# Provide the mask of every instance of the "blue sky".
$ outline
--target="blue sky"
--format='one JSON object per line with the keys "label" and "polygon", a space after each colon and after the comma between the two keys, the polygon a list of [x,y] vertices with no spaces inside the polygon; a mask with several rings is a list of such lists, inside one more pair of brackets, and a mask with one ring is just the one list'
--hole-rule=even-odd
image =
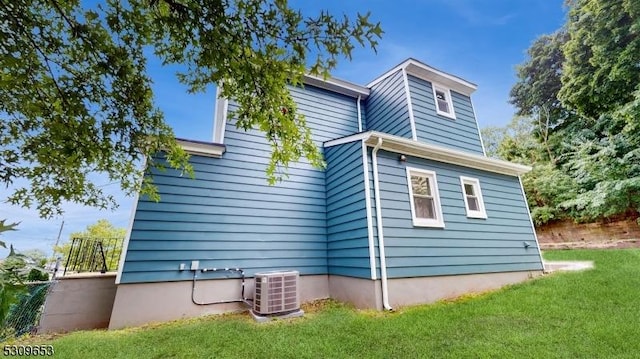
{"label": "blue sky", "polygon": [[[563,0],[432,0],[396,1],[380,0],[324,1],[313,2],[298,0],[291,3],[302,8],[304,14],[314,14],[324,8],[337,15],[371,11],[371,19],[381,22],[385,33],[375,54],[369,50],[357,49],[351,62],[344,60],[332,74],[336,77],[364,85],[410,56],[443,71],[457,75],[478,85],[473,100],[480,127],[508,124],[515,110],[508,103],[509,90],[515,82],[515,67],[524,60],[526,50],[536,37],[556,31],[564,23],[566,11]],[[119,199],[120,207],[115,211],[102,211],[67,203],[64,217],[47,220],[39,219],[36,212],[2,203],[0,207],[0,219],[5,218],[12,222],[20,222],[19,231],[5,233],[1,239],[12,244],[19,250],[37,248],[50,252],[63,220],[65,224],[60,241],[68,240],[70,232],[80,231],[101,218],[110,219],[116,226],[127,227],[134,198],[124,196],[118,189],[118,184],[110,184],[105,180],[105,188]],[[213,86],[204,94],[187,94],[185,87],[176,81],[174,68],[162,68],[159,61],[151,59],[149,66],[158,105],[164,112],[177,137],[207,141],[212,139],[215,90]],[[0,188],[0,198],[6,198],[7,191]],[[8,251],[0,250],[0,257],[4,257]]]}

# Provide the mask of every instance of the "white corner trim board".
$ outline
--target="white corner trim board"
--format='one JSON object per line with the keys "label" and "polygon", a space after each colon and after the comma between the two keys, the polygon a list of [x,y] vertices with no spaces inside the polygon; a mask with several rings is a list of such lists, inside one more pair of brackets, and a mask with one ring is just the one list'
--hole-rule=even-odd
{"label": "white corner trim board", "polygon": [[543,272],[546,272],[545,263],[542,256],[536,231],[535,226],[532,219],[530,211],[529,212],[528,201],[524,189],[521,178],[519,175],[518,177],[521,191],[526,208],[530,223],[533,232],[538,254],[543,267]]}
{"label": "white corner trim board", "polygon": [[[139,191],[135,193],[133,204],[130,215],[130,217],[125,237],[121,251],[115,282],[116,285],[120,284],[121,278],[123,273],[123,269],[127,253],[133,226],[139,200]],[[141,168],[146,168],[147,164],[147,158],[145,155]],[[142,178],[139,180],[142,182]]]}
{"label": "white corner trim board", "polygon": [[367,147],[364,142],[361,142],[362,147],[363,169],[363,173],[365,196],[365,203],[367,222],[367,230],[369,250],[371,279],[376,281],[377,275],[375,257],[375,249],[373,229],[372,211],[370,199],[369,167],[368,162]]}
{"label": "white corner trim board", "polygon": [[220,88],[216,88],[215,108],[214,121],[214,125],[213,142],[221,144],[224,143],[224,134],[226,126],[228,110],[229,100],[221,97],[220,96]]}
{"label": "white corner trim board", "polygon": [[357,107],[357,114],[358,128],[358,132],[362,132],[363,130],[361,112],[361,96],[358,96],[357,101],[356,99]]}
{"label": "white corner trim board", "polygon": [[412,139],[417,142],[417,134],[414,114],[413,109],[410,92],[410,88],[407,75],[406,68],[403,68],[402,71],[403,78],[406,97],[408,112],[410,123],[411,130],[412,134]]}

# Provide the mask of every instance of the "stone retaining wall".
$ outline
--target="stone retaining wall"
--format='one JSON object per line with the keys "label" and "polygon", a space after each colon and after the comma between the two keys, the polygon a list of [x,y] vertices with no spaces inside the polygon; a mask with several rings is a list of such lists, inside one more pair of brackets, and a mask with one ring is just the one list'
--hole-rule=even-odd
{"label": "stone retaining wall", "polygon": [[638,225],[636,218],[631,218],[602,222],[577,224],[570,220],[555,222],[541,226],[536,226],[536,231],[540,244],[576,242],[585,242],[589,243],[616,240],[623,240],[640,239],[640,225]]}

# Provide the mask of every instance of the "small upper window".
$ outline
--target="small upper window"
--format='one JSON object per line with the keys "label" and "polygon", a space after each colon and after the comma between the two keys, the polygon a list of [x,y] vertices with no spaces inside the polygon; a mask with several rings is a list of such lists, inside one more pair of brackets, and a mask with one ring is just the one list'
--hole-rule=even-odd
{"label": "small upper window", "polygon": [[407,168],[407,177],[408,181],[410,202],[413,222],[414,226],[444,227],[443,217],[440,202],[435,172],[411,168]]}
{"label": "small upper window", "polygon": [[434,96],[436,104],[436,109],[438,114],[454,119],[455,119],[455,114],[452,101],[450,90],[434,84],[433,87]]}
{"label": "small upper window", "polygon": [[474,218],[487,218],[487,216],[484,204],[479,181],[478,179],[461,176],[460,178],[461,182],[463,195],[467,214],[467,217]]}

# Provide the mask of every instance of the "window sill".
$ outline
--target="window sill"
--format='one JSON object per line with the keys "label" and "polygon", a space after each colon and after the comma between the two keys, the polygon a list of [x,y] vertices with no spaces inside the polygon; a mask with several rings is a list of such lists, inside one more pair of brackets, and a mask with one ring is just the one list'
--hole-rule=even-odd
{"label": "window sill", "polygon": [[487,217],[486,213],[467,213],[467,218],[480,219],[487,219]]}
{"label": "window sill", "polygon": [[455,120],[456,118],[454,114],[452,114],[444,112],[437,110],[437,114],[441,116],[446,117],[452,120]]}
{"label": "window sill", "polygon": [[444,223],[440,222],[430,221],[425,221],[413,220],[413,226],[416,227],[438,228],[440,228],[444,229],[445,227]]}

